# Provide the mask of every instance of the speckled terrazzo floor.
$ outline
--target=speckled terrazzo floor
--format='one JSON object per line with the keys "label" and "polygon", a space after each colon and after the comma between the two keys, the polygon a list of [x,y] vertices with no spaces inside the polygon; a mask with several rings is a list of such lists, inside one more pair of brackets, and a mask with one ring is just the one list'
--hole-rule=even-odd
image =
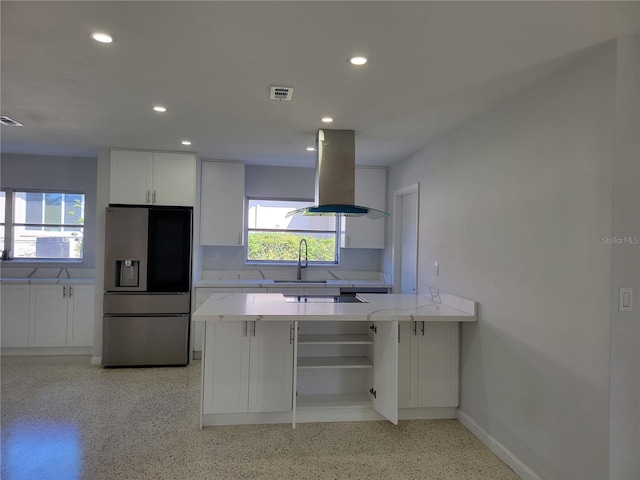
{"label": "speckled terrazzo floor", "polygon": [[497,480],[519,478],[456,420],[403,421],[397,426],[384,422],[300,424],[294,431],[289,425],[266,425],[198,428],[200,361],[185,368],[105,369],[89,365],[89,356],[49,356],[45,357],[1,357],[2,480],[145,479],[431,479]]}

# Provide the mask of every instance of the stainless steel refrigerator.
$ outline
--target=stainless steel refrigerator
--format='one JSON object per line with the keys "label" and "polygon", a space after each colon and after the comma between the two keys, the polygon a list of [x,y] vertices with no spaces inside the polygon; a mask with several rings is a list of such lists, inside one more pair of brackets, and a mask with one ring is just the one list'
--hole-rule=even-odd
{"label": "stainless steel refrigerator", "polygon": [[184,365],[189,363],[189,336],[190,312],[192,210],[188,208],[123,206],[109,206],[106,211],[105,275],[102,364],[106,367]]}

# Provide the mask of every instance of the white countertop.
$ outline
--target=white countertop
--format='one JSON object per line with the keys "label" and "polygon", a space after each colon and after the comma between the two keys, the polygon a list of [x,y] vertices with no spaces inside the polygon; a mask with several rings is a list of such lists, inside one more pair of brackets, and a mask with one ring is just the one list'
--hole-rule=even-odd
{"label": "white countertop", "polygon": [[379,280],[371,280],[361,279],[345,280],[341,279],[321,281],[310,281],[298,282],[294,280],[289,281],[283,280],[274,281],[273,279],[230,279],[212,280],[204,279],[196,282],[194,287],[234,287],[238,288],[247,287],[291,287],[324,288],[347,287],[392,288],[392,285]]}
{"label": "white countertop", "polygon": [[10,283],[33,284],[70,284],[95,284],[95,279],[91,278],[31,278],[17,277],[15,278],[4,278],[0,279],[0,283]]}
{"label": "white countertop", "polygon": [[431,296],[407,294],[358,294],[369,303],[286,303],[283,295],[278,293],[247,293],[243,294],[212,294],[192,316],[194,321],[253,321],[257,320],[286,321],[296,320],[303,321],[430,321],[472,322],[477,320],[476,314],[468,313],[433,300]]}

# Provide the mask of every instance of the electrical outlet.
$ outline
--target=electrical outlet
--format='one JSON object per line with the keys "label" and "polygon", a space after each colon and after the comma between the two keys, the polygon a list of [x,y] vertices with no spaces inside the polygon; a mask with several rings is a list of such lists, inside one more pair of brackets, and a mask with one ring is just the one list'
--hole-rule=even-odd
{"label": "electrical outlet", "polygon": [[213,252],[213,261],[215,262],[219,261],[219,252]]}

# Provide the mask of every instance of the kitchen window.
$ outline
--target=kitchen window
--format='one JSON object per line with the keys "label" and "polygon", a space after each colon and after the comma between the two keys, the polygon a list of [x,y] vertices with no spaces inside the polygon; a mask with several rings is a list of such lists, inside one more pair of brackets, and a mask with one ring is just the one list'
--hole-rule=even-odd
{"label": "kitchen window", "polygon": [[24,191],[5,189],[0,197],[2,214],[1,223],[3,258],[28,259],[52,259],[79,260],[83,258],[84,218],[85,194],[76,192]]}
{"label": "kitchen window", "polygon": [[292,264],[297,263],[300,240],[305,239],[308,245],[308,258],[309,264],[337,264],[339,260],[339,224],[335,217],[323,216],[298,216],[286,217],[287,212],[314,204],[308,200],[252,198],[248,198],[246,203],[247,207],[246,250],[246,262],[252,263]]}

